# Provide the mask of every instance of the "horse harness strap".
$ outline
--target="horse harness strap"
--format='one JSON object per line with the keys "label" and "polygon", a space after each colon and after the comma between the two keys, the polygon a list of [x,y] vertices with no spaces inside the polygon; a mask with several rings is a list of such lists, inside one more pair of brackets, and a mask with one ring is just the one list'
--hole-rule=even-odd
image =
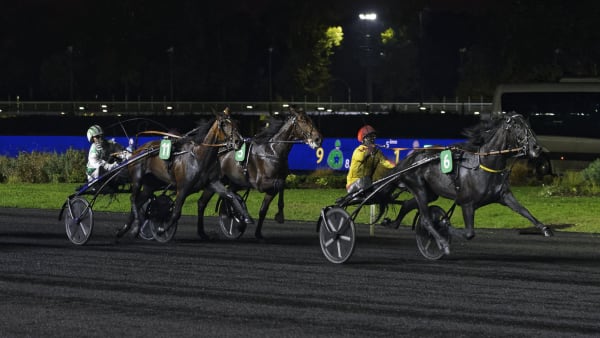
{"label": "horse harness strap", "polygon": [[501,150],[497,150],[485,152],[475,152],[474,154],[476,155],[483,156],[498,155],[522,151],[523,149],[521,146],[520,148],[516,148]]}
{"label": "horse harness strap", "polygon": [[485,171],[491,173],[501,173],[505,171],[507,169],[493,169],[486,166],[480,163],[478,167]]}

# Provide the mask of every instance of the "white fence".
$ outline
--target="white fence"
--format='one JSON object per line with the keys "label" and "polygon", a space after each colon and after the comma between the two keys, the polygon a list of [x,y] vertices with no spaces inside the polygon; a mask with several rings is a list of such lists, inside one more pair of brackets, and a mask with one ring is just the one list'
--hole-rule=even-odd
{"label": "white fence", "polygon": [[303,108],[308,114],[317,115],[338,114],[342,115],[365,114],[382,114],[427,112],[435,112],[453,114],[481,114],[489,112],[491,108],[491,102],[485,102],[481,100],[477,102],[465,101],[443,102],[383,102],[365,103],[292,101],[288,102],[190,102],[142,101],[0,101],[0,116],[43,115],[65,114],[70,115],[108,115],[202,115],[220,111],[227,107],[236,114],[258,115],[285,110],[290,105]]}

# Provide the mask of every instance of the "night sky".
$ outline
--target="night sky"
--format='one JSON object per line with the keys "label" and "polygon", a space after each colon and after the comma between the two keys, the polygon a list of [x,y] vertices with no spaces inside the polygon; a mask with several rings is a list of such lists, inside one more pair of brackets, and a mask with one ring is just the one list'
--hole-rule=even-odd
{"label": "night sky", "polygon": [[[472,95],[490,95],[497,82],[554,81],[566,76],[598,76],[597,64],[600,59],[600,32],[597,28],[600,6],[596,1],[450,1],[305,1],[281,1],[271,0],[206,2],[193,0],[172,1],[106,0],[33,1],[25,0],[7,6],[1,11],[0,100],[14,99],[17,95],[23,100],[113,100],[162,99],[184,101],[263,101],[273,99],[295,99],[347,101],[364,101],[367,64],[372,65],[373,101],[406,101]],[[314,47],[319,33],[329,26],[341,26],[344,32],[342,45],[334,48],[325,72],[308,76],[308,84],[298,82],[298,70],[315,62]],[[376,37],[387,27],[397,32],[393,43],[384,45],[373,39],[368,58],[365,49],[365,31]],[[375,11],[379,18],[367,28],[358,18],[358,12]]]}

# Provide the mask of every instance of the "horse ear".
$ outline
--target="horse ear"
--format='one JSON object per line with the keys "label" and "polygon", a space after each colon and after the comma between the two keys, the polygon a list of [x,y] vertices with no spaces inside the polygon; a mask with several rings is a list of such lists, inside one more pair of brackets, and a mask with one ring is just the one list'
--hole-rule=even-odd
{"label": "horse ear", "polygon": [[216,118],[220,117],[219,116],[219,111],[218,113],[214,107],[212,107],[211,110],[213,114],[215,117]]}

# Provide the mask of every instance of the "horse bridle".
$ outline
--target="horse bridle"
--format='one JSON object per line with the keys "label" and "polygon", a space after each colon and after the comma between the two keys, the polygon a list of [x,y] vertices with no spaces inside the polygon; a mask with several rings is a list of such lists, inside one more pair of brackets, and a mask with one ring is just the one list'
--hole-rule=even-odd
{"label": "horse bridle", "polygon": [[[517,153],[513,156],[516,157],[525,156],[527,153],[527,146],[529,142],[529,139],[534,137],[532,132],[530,128],[525,128],[525,134],[522,139],[517,138],[517,146],[508,149],[487,151],[488,152],[477,152],[474,154],[481,156],[497,155],[511,153]],[[505,119],[505,125],[504,129],[509,130],[513,126],[513,122],[516,117],[521,116],[517,114],[509,117]]]}
{"label": "horse bridle", "polygon": [[[234,138],[236,132],[238,138],[243,141],[243,138],[239,132],[234,126],[230,118],[225,118],[219,121],[219,128],[225,135],[226,133],[226,138],[225,143],[215,144],[201,144],[207,146],[225,147],[225,150],[233,150],[237,149],[236,142]],[[231,126],[231,133],[227,134],[225,131],[224,124],[227,123]]]}
{"label": "horse bridle", "polygon": [[311,122],[311,127],[309,131],[307,132],[306,132],[301,128],[298,125],[298,116],[296,115],[295,114],[292,118],[292,125],[294,129],[292,130],[296,130],[296,128],[298,128],[303,138],[303,142],[306,143],[307,143],[311,136],[314,129],[314,127]]}
{"label": "horse bridle", "polygon": [[[530,137],[533,138],[533,133],[530,128],[525,127],[525,134],[523,138],[517,138],[517,146],[512,148],[507,149],[490,151],[484,152],[478,152],[474,153],[480,158],[482,156],[499,155],[504,154],[515,153],[514,157],[518,157],[527,155],[527,146],[529,142]],[[483,170],[490,173],[501,173],[507,171],[506,167],[505,169],[493,169],[486,166],[482,164],[480,159],[478,167]],[[506,126],[503,129],[508,130],[513,126],[513,122],[516,117],[521,117],[517,114],[509,117],[505,119]]]}

